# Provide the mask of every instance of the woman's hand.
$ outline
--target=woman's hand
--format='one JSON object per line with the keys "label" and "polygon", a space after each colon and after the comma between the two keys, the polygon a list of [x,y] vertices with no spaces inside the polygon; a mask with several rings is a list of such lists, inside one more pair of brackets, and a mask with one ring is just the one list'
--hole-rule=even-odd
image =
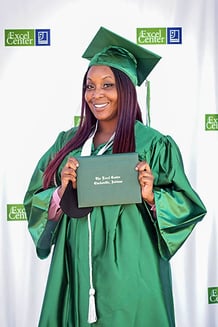
{"label": "woman's hand", "polygon": [[147,202],[148,204],[152,206],[154,203],[154,198],[153,187],[154,177],[152,173],[151,169],[147,162],[143,161],[137,164],[136,169],[138,172],[138,177],[139,183],[141,187],[141,192],[143,200]]}
{"label": "woman's hand", "polygon": [[62,170],[61,175],[61,186],[58,191],[58,193],[60,197],[61,198],[69,182],[70,181],[71,181],[74,189],[76,189],[77,185],[76,181],[77,175],[76,171],[79,165],[78,161],[73,157],[70,157]]}

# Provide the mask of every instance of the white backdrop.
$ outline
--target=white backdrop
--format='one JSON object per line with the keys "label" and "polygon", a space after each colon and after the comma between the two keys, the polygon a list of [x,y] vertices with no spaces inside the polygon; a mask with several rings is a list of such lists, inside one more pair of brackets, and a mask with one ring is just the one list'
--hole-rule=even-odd
{"label": "white backdrop", "polygon": [[[205,131],[204,120],[206,114],[218,114],[217,105],[217,62],[218,48],[217,43],[216,0],[191,0],[187,2],[178,0],[113,0],[109,2],[97,1],[75,1],[33,0],[29,2],[22,0],[0,0],[0,138],[1,142],[0,189],[0,327],[36,327],[38,320],[47,276],[50,259],[40,261],[36,256],[34,246],[27,229],[27,221],[7,221],[7,204],[21,204],[33,170],[39,158],[53,142],[60,131],[70,128],[73,123],[73,117],[79,113],[80,106],[82,78],[88,63],[81,56],[89,42],[101,25],[136,42],[136,27],[182,27],[183,41],[181,45],[151,45],[145,46],[163,57],[149,78],[151,82],[151,126],[166,134],[170,134],[176,141],[182,152],[187,174],[192,184],[200,195],[207,208],[208,212],[204,220],[198,224],[194,232],[172,260],[172,269],[177,327],[218,327],[218,270],[218,240],[216,236],[218,229],[217,189],[218,181],[217,130]],[[51,46],[15,47],[6,47],[4,40],[4,29],[39,29],[37,28],[51,29]],[[145,87],[138,90],[141,104],[145,109]],[[215,303],[208,303],[208,288],[215,288],[212,299]]]}

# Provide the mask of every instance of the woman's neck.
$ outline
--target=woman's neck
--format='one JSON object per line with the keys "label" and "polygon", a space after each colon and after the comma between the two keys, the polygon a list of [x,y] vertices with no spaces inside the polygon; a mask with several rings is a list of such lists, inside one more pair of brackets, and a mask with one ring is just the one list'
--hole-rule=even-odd
{"label": "woman's neck", "polygon": [[93,143],[94,141],[94,146],[97,147],[101,144],[108,142],[114,133],[116,129],[116,126],[113,125],[108,123],[104,124],[100,123],[98,123],[98,127],[94,137]]}

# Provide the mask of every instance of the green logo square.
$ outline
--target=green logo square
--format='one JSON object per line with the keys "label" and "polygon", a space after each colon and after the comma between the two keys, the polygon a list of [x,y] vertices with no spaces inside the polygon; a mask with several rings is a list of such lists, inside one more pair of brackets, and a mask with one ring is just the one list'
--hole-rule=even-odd
{"label": "green logo square", "polygon": [[80,121],[81,117],[79,116],[74,116],[74,125],[75,127],[79,126]]}
{"label": "green logo square", "polygon": [[208,290],[208,302],[209,304],[213,304],[218,303],[218,287],[209,287]]}
{"label": "green logo square", "polygon": [[22,221],[27,220],[27,218],[24,206],[22,205],[24,204],[7,204],[7,221]]}
{"label": "green logo square", "polygon": [[137,44],[166,44],[167,42],[167,37],[166,28],[138,28],[136,29],[137,37]]}
{"label": "green logo square", "polygon": [[12,29],[6,29],[5,32],[5,46],[34,46],[35,44],[35,34],[34,29],[25,29],[27,30],[21,29],[16,29],[10,30]]}
{"label": "green logo square", "polygon": [[205,130],[208,131],[217,131],[218,129],[218,114],[206,114],[205,117]]}

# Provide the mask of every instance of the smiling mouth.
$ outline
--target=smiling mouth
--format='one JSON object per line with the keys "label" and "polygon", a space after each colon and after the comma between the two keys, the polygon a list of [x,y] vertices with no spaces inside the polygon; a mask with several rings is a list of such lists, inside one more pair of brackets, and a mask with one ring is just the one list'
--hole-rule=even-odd
{"label": "smiling mouth", "polygon": [[101,104],[94,104],[94,107],[97,109],[101,109],[105,108],[108,104],[109,103],[105,103]]}

